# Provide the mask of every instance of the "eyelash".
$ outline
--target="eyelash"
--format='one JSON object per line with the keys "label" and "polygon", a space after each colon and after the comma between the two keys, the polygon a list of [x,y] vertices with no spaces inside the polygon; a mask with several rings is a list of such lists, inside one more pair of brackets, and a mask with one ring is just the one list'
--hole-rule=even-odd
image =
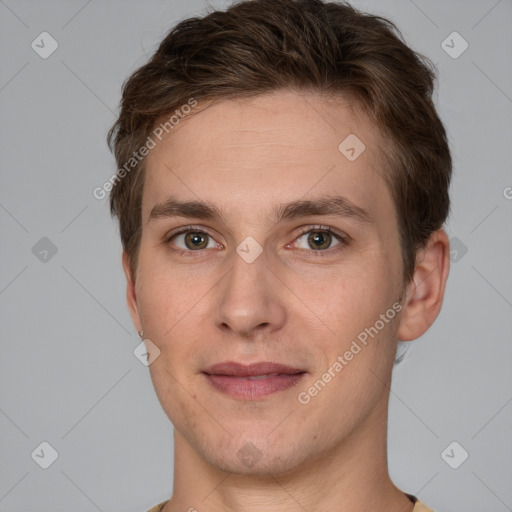
{"label": "eyelash", "polygon": [[[331,255],[344,249],[345,246],[349,245],[349,239],[348,235],[341,235],[332,231],[332,228],[318,225],[316,226],[310,226],[303,229],[294,240],[294,242],[307,233],[315,232],[326,233],[332,236],[340,242],[338,245],[333,248],[324,250],[315,250],[299,249],[309,254],[305,257],[312,258],[323,257],[325,253]],[[165,239],[166,244],[169,244],[173,239],[181,234],[193,232],[204,234],[213,239],[214,239],[208,232],[193,226],[185,226]],[[170,249],[173,253],[185,256],[201,255],[209,249],[195,250]]]}
{"label": "eyelash", "polygon": [[348,235],[342,235],[334,232],[331,227],[327,227],[319,225],[315,226],[310,226],[302,229],[298,236],[295,238],[294,242],[298,239],[304,235],[311,232],[318,233],[328,234],[330,235],[340,242],[340,243],[333,248],[322,250],[314,250],[300,249],[301,251],[305,251],[308,258],[314,258],[328,256],[337,253],[342,250],[349,245],[349,239]]}

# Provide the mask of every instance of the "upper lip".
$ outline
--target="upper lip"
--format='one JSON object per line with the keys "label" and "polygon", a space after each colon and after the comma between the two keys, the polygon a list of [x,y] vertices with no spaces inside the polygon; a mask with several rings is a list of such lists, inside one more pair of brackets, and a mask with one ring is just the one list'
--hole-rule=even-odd
{"label": "upper lip", "polygon": [[267,374],[294,374],[303,373],[304,370],[277,363],[267,362],[260,362],[247,365],[243,365],[239,363],[229,361],[215,364],[204,370],[204,373],[212,375],[222,375],[238,377],[242,377],[255,376]]}

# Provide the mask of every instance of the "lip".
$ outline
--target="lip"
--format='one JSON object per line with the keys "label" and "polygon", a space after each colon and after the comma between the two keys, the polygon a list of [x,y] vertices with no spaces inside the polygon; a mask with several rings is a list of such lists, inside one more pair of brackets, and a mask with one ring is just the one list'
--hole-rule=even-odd
{"label": "lip", "polygon": [[209,383],[217,390],[232,397],[247,400],[256,400],[287,389],[297,384],[306,374],[305,370],[271,362],[261,362],[245,365],[230,361],[216,364],[209,367],[203,372]]}

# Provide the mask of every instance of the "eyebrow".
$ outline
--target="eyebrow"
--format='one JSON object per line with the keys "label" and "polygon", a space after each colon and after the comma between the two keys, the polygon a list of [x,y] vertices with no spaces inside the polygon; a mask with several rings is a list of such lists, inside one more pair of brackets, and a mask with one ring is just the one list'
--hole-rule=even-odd
{"label": "eyebrow", "polygon": [[[285,204],[278,205],[273,212],[273,221],[277,223],[286,220],[292,220],[304,217],[330,215],[353,218],[357,221],[365,223],[373,223],[374,221],[370,214],[362,208],[354,204],[346,198],[341,196],[329,196],[329,197],[313,200],[298,200]],[[152,209],[149,216],[148,223],[154,218],[185,217],[222,221],[221,211],[213,203],[200,201],[179,201],[172,197],[163,202],[156,204]]]}

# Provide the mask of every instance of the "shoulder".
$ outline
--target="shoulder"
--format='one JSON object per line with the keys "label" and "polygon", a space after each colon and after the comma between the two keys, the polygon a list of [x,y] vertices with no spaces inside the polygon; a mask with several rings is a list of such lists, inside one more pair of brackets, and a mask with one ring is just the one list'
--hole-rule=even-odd
{"label": "shoulder", "polygon": [[[165,501],[155,506],[146,512],[161,512],[163,508],[167,502],[168,501]],[[416,512],[416,511],[417,510],[413,511]]]}
{"label": "shoulder", "polygon": [[416,501],[413,511],[414,512],[436,512],[434,511],[422,503],[418,501]]}
{"label": "shoulder", "polygon": [[435,511],[431,509],[424,504],[419,501],[417,497],[411,494],[406,493],[407,496],[415,505],[412,512],[435,512]]}

